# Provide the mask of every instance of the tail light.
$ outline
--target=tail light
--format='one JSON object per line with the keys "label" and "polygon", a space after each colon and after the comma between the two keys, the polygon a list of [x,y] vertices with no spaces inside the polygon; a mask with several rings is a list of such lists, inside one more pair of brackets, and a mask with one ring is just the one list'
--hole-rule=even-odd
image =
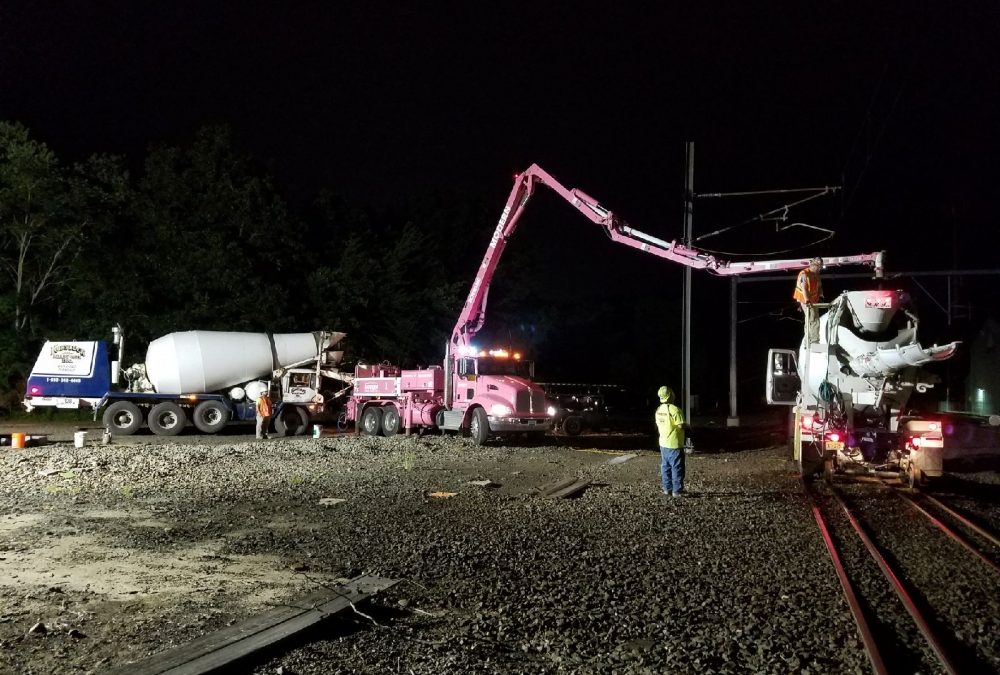
{"label": "tail light", "polygon": [[837,432],[832,432],[828,434],[827,435],[828,440],[835,442],[839,442],[841,439],[841,435]]}
{"label": "tail light", "polygon": [[32,396],[39,396],[42,394],[42,390],[38,385],[34,385],[29,388],[29,394]]}

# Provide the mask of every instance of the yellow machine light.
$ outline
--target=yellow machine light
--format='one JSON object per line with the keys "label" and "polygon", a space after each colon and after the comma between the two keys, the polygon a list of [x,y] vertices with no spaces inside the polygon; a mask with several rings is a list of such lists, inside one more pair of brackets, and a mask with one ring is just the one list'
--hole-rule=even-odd
{"label": "yellow machine light", "polygon": [[181,397],[192,401],[197,400],[197,395],[193,394],[188,394]]}
{"label": "yellow machine light", "polygon": [[515,360],[519,360],[521,359],[521,355],[519,352],[515,352],[513,356],[513,357]]}
{"label": "yellow machine light", "polygon": [[487,352],[484,350],[483,350],[479,352],[479,356],[482,357],[483,357],[487,356]]}

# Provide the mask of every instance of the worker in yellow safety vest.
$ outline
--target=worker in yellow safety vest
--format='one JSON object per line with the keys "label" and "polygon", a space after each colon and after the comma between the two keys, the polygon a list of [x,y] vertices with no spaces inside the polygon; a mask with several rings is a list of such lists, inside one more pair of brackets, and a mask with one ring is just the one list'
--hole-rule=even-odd
{"label": "worker in yellow safety vest", "polygon": [[656,393],[660,402],[655,413],[655,421],[658,433],[658,443],[661,454],[661,484],[663,493],[677,497],[683,495],[684,471],[684,445],[685,441],[684,424],[684,417],[679,407],[671,403],[674,394],[669,387],[661,386]]}
{"label": "worker in yellow safety vest", "polygon": [[819,320],[818,309],[815,305],[823,299],[823,292],[820,272],[823,263],[822,259],[817,257],[810,260],[809,265],[798,272],[793,298],[799,303],[805,319],[805,337],[808,345],[819,341]]}
{"label": "worker in yellow safety vest", "polygon": [[268,429],[272,412],[272,403],[270,398],[269,391],[265,389],[261,392],[256,401],[256,439],[268,439]]}

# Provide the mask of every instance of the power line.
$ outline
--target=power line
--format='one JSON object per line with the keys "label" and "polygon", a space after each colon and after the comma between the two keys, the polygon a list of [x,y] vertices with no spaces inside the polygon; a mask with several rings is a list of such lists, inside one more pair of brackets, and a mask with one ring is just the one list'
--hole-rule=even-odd
{"label": "power line", "polygon": [[[787,219],[790,209],[817,198],[831,193],[840,190],[840,186],[825,186],[821,188],[810,188],[798,189],[789,191],[811,191],[815,193],[808,196],[760,214],[742,222],[713,231],[697,237],[694,241],[698,241],[721,234],[754,222],[765,222],[769,220],[777,220],[783,222]],[[723,197],[723,192],[718,194]]]}

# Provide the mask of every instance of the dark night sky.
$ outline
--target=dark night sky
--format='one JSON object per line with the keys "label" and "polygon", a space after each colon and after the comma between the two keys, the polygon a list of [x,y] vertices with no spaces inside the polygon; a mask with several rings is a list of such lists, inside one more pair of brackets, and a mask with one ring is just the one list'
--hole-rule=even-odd
{"label": "dark night sky", "polygon": [[[641,229],[668,239],[680,237],[684,141],[696,141],[696,191],[723,191],[844,184],[842,195],[819,200],[794,218],[837,230],[837,238],[805,253],[848,254],[886,249],[896,270],[996,267],[998,235],[995,200],[1000,144],[1000,5],[994,2],[778,3],[562,3],[413,3],[410,10],[379,2],[93,2],[82,3],[4,2],[0,23],[0,118],[20,120],[67,159],[104,151],[139,157],[150,142],[181,142],[206,123],[230,123],[240,143],[266,164],[288,196],[304,204],[323,186],[377,204],[407,193],[443,186],[502,207],[513,173],[536,161],[570,186],[581,187]],[[591,226],[548,195],[524,222],[527,243],[561,254],[577,248],[584,262],[607,272],[633,266],[675,296],[680,273],[630,251],[603,253],[600,233],[575,235]],[[704,247],[749,252],[776,250],[809,240],[800,233],[775,234],[773,226],[754,224],[703,242]],[[695,234],[743,220],[782,203],[781,199],[697,204]],[[727,287],[707,284],[711,294]],[[559,221],[550,228],[532,223]]]}

